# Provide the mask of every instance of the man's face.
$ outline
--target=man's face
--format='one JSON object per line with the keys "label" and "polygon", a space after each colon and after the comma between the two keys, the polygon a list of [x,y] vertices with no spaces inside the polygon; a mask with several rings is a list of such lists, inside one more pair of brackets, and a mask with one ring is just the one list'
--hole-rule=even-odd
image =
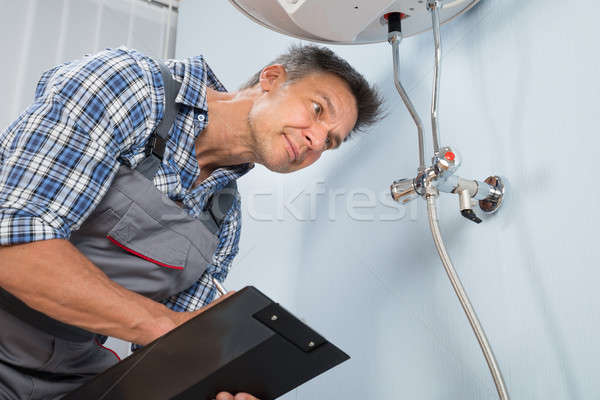
{"label": "man's face", "polygon": [[293,82],[286,82],[285,70],[280,66],[271,66],[264,69],[259,84],[263,90],[262,94],[255,102],[248,116],[248,121],[258,162],[277,172],[292,172],[309,166],[319,158],[323,151],[337,148],[353,128],[357,118],[356,101],[346,83],[337,76],[327,73],[313,73]]}

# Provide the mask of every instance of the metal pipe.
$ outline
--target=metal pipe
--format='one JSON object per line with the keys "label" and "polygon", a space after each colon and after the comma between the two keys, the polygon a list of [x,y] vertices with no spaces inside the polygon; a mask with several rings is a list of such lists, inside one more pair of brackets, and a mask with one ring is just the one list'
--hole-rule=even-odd
{"label": "metal pipe", "polygon": [[60,29],[57,40],[57,50],[56,50],[54,63],[57,65],[64,62],[65,44],[67,36],[68,26],[68,22],[70,18],[70,14],[71,8],[70,0],[63,0],[62,11],[59,25]]}
{"label": "metal pipe", "polygon": [[460,189],[467,189],[471,194],[473,199],[478,200],[483,200],[488,198],[495,190],[492,186],[487,183],[481,181],[465,179],[457,175],[453,175],[442,181],[439,180],[432,182],[439,191],[447,193],[455,193]]}
{"label": "metal pipe", "polygon": [[99,2],[97,18],[96,19],[96,27],[93,53],[100,51],[101,44],[101,39],[102,35],[101,34],[102,30],[103,18],[105,4],[105,0],[100,0]]}
{"label": "metal pipe", "polygon": [[168,8],[166,12],[167,16],[166,33],[166,38],[164,42],[163,43],[163,59],[167,59],[169,57],[170,39],[171,21],[173,6],[173,0],[169,0]]}
{"label": "metal pipe", "polygon": [[14,33],[19,39],[19,45],[20,53],[15,66],[15,72],[11,79],[15,84],[12,100],[12,111],[11,115],[18,115],[22,108],[27,106],[23,98],[26,92],[25,87],[27,78],[25,74],[28,69],[27,66],[31,64],[32,59],[30,57],[32,47],[34,30],[36,27],[36,18],[39,1],[29,0],[26,7],[24,24],[19,24],[21,30]]}
{"label": "metal pipe", "polygon": [[133,34],[134,28],[135,12],[136,0],[130,0],[129,15],[128,27],[128,31],[126,45],[129,49],[133,47]]}
{"label": "metal pipe", "polygon": [[439,134],[438,113],[441,66],[441,49],[440,26],[439,9],[442,3],[438,0],[430,0],[427,4],[432,16],[432,23],[434,39],[435,49],[434,77],[432,98],[431,113],[432,130],[434,154],[439,153]]}
{"label": "metal pipe", "polygon": [[388,41],[392,46],[393,56],[394,82],[398,92],[415,123],[417,127],[418,135],[419,159],[419,163],[418,172],[425,171],[423,135],[423,124],[414,106],[400,81],[399,74],[399,44],[402,38],[400,32],[390,32],[388,35]]}
{"label": "metal pipe", "polygon": [[457,6],[467,1],[465,0],[454,0],[456,1],[447,2],[449,3],[445,3],[440,7],[443,8],[449,8]]}
{"label": "metal pipe", "polygon": [[483,353],[495,384],[499,396],[501,400],[508,400],[509,396],[501,372],[483,329],[474,310],[458,276],[447,253],[439,228],[436,206],[437,189],[430,187],[427,196],[427,205],[429,220],[429,224],[436,247],[444,267],[452,285],[478,341]]}

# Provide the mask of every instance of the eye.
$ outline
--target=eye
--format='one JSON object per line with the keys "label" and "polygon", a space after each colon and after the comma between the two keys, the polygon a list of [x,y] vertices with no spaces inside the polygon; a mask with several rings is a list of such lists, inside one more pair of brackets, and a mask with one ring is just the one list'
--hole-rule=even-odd
{"label": "eye", "polygon": [[313,110],[314,110],[316,115],[319,116],[321,115],[322,111],[322,107],[319,103],[313,102]]}

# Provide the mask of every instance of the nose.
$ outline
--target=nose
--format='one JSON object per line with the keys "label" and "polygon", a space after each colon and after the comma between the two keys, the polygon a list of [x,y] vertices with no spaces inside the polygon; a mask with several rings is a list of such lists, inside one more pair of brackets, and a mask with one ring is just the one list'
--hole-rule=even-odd
{"label": "nose", "polygon": [[325,144],[328,132],[327,128],[321,122],[317,122],[312,124],[310,128],[303,131],[303,136],[307,145],[310,150],[321,151],[325,150]]}

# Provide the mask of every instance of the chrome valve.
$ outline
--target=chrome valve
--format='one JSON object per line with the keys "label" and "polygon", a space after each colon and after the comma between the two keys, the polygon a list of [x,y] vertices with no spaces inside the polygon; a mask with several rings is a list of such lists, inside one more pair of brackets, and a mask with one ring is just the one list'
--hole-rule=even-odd
{"label": "chrome valve", "polygon": [[461,164],[461,159],[453,149],[448,146],[441,148],[434,156],[432,161],[433,167],[439,180],[440,178],[444,180],[454,174]]}
{"label": "chrome valve", "polygon": [[401,179],[393,182],[391,186],[391,195],[394,200],[405,204],[419,197],[419,194],[416,192],[414,179]]}
{"label": "chrome valve", "polygon": [[482,222],[473,209],[475,200],[479,200],[479,207],[486,213],[493,213],[500,207],[504,193],[504,186],[500,177],[494,176],[488,177],[485,181],[467,180],[455,174],[461,163],[461,159],[451,147],[447,146],[440,149],[432,159],[432,165],[421,172],[413,179],[401,179],[393,182],[391,186],[391,194],[393,199],[404,204],[418,197],[426,198],[434,193],[443,192],[458,195],[460,213],[466,218],[476,223]]}

